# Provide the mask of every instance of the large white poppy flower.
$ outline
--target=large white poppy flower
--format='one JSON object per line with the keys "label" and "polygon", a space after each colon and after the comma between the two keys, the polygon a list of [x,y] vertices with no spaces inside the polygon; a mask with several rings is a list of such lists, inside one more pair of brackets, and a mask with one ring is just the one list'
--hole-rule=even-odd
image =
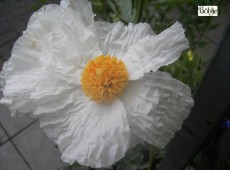
{"label": "large white poppy flower", "polygon": [[183,28],[178,22],[158,35],[154,33],[148,24],[142,23],[125,26],[122,22],[112,23],[94,21],[94,16],[91,5],[87,0],[63,0],[60,5],[48,5],[43,7],[30,18],[27,29],[14,45],[10,60],[5,63],[1,75],[4,96],[0,102],[7,104],[13,115],[20,115],[30,113],[39,118],[41,127],[47,135],[56,142],[62,154],[62,160],[71,164],[75,161],[81,164],[93,167],[108,167],[123,157],[128,149],[144,141],[158,147],[163,148],[180,128],[183,121],[188,115],[193,104],[189,87],[179,81],[172,78],[169,74],[157,71],[162,66],[167,65],[177,60],[183,50],[188,48],[188,41],[185,37]]}

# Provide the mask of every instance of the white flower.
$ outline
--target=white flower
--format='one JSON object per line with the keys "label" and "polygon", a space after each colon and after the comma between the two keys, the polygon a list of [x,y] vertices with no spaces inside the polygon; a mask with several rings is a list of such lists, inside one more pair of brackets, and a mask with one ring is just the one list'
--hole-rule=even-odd
{"label": "white flower", "polygon": [[[94,16],[91,5],[87,0],[63,0],[60,5],[48,5],[43,7],[30,18],[27,29],[14,45],[10,60],[5,63],[1,75],[4,96],[0,102],[7,104],[13,114],[20,114],[31,113],[40,120],[40,125],[46,134],[56,142],[62,154],[62,160],[71,164],[75,161],[93,167],[108,167],[123,157],[128,149],[144,141],[158,147],[163,148],[180,128],[183,121],[188,115],[193,104],[189,87],[179,81],[172,78],[169,74],[157,71],[162,66],[167,65],[177,60],[183,50],[188,48],[188,42],[184,34],[184,30],[178,22],[158,35],[154,33],[148,24],[144,23],[124,25],[122,22],[112,23],[94,21]],[[105,64],[110,63],[109,67]]]}

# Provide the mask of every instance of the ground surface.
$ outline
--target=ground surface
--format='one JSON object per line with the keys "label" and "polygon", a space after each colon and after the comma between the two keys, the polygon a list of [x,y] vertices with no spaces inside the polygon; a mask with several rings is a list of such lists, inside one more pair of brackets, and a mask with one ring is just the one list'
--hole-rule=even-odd
{"label": "ground surface", "polygon": [[[17,118],[14,119],[10,117],[9,110],[4,105],[0,105],[0,170],[53,170],[62,169],[67,165],[61,161],[59,149],[55,148],[55,144],[49,139],[46,136],[39,127],[38,121],[27,117]],[[14,43],[26,28],[27,23],[34,10],[33,9],[34,5],[39,5],[39,0],[0,0],[0,69],[2,68],[2,64],[10,58],[11,51]],[[220,23],[217,29],[213,31],[207,32],[205,38],[210,43],[207,47],[198,51],[201,53],[210,58],[214,55],[219,43],[221,40],[229,14],[229,13],[217,17],[214,19]],[[58,0],[51,0],[48,2],[58,3]],[[0,98],[3,96],[0,93]]]}

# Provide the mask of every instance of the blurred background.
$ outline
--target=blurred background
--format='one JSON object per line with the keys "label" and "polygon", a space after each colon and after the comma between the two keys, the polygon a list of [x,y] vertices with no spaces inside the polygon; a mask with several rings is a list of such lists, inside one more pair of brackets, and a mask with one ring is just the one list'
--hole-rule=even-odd
{"label": "blurred background", "polygon": [[[193,95],[195,95],[204,74],[210,63],[214,58],[219,45],[224,35],[225,30],[230,18],[230,1],[218,0],[91,0],[93,10],[96,15],[96,20],[101,20],[111,22],[123,21],[126,24],[132,22],[132,23],[147,22],[157,34],[170,26],[177,21],[181,22],[186,31],[186,36],[190,43],[190,48],[183,53],[178,61],[168,66],[161,68],[161,70],[169,72],[174,77],[189,85],[192,90]],[[62,162],[59,151],[53,142],[45,136],[39,127],[39,121],[26,117],[11,119],[9,111],[4,105],[0,105],[0,170],[56,170],[60,169],[73,170],[90,170],[91,168],[78,165],[77,163],[70,166]],[[2,67],[3,63],[10,58],[12,48],[15,42],[26,28],[30,16],[43,5],[51,3],[59,4],[60,0],[0,0],[0,70]],[[167,148],[163,150],[147,145],[140,145],[128,152],[124,159],[107,169],[126,170],[151,170],[156,168],[164,155]],[[219,137],[217,134],[213,136],[204,148],[198,152],[197,156],[187,165],[186,170],[205,170],[230,168],[230,164],[229,160],[222,162],[215,160],[215,144]],[[214,17],[201,17],[197,16],[197,5],[218,5],[218,16]],[[102,168],[99,170],[107,170]]]}

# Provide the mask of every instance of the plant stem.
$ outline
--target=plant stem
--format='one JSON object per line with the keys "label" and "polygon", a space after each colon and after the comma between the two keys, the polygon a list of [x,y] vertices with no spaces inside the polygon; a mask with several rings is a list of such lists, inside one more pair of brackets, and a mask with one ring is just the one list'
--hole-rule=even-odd
{"label": "plant stem", "polygon": [[148,170],[152,170],[153,162],[153,161],[157,155],[159,151],[157,150],[159,149],[154,146],[150,145],[149,150],[149,163]]}
{"label": "plant stem", "polygon": [[141,20],[142,15],[143,11],[144,3],[145,5],[145,0],[135,0],[135,7],[137,10],[136,11],[135,20],[134,18],[134,23],[139,23]]}

